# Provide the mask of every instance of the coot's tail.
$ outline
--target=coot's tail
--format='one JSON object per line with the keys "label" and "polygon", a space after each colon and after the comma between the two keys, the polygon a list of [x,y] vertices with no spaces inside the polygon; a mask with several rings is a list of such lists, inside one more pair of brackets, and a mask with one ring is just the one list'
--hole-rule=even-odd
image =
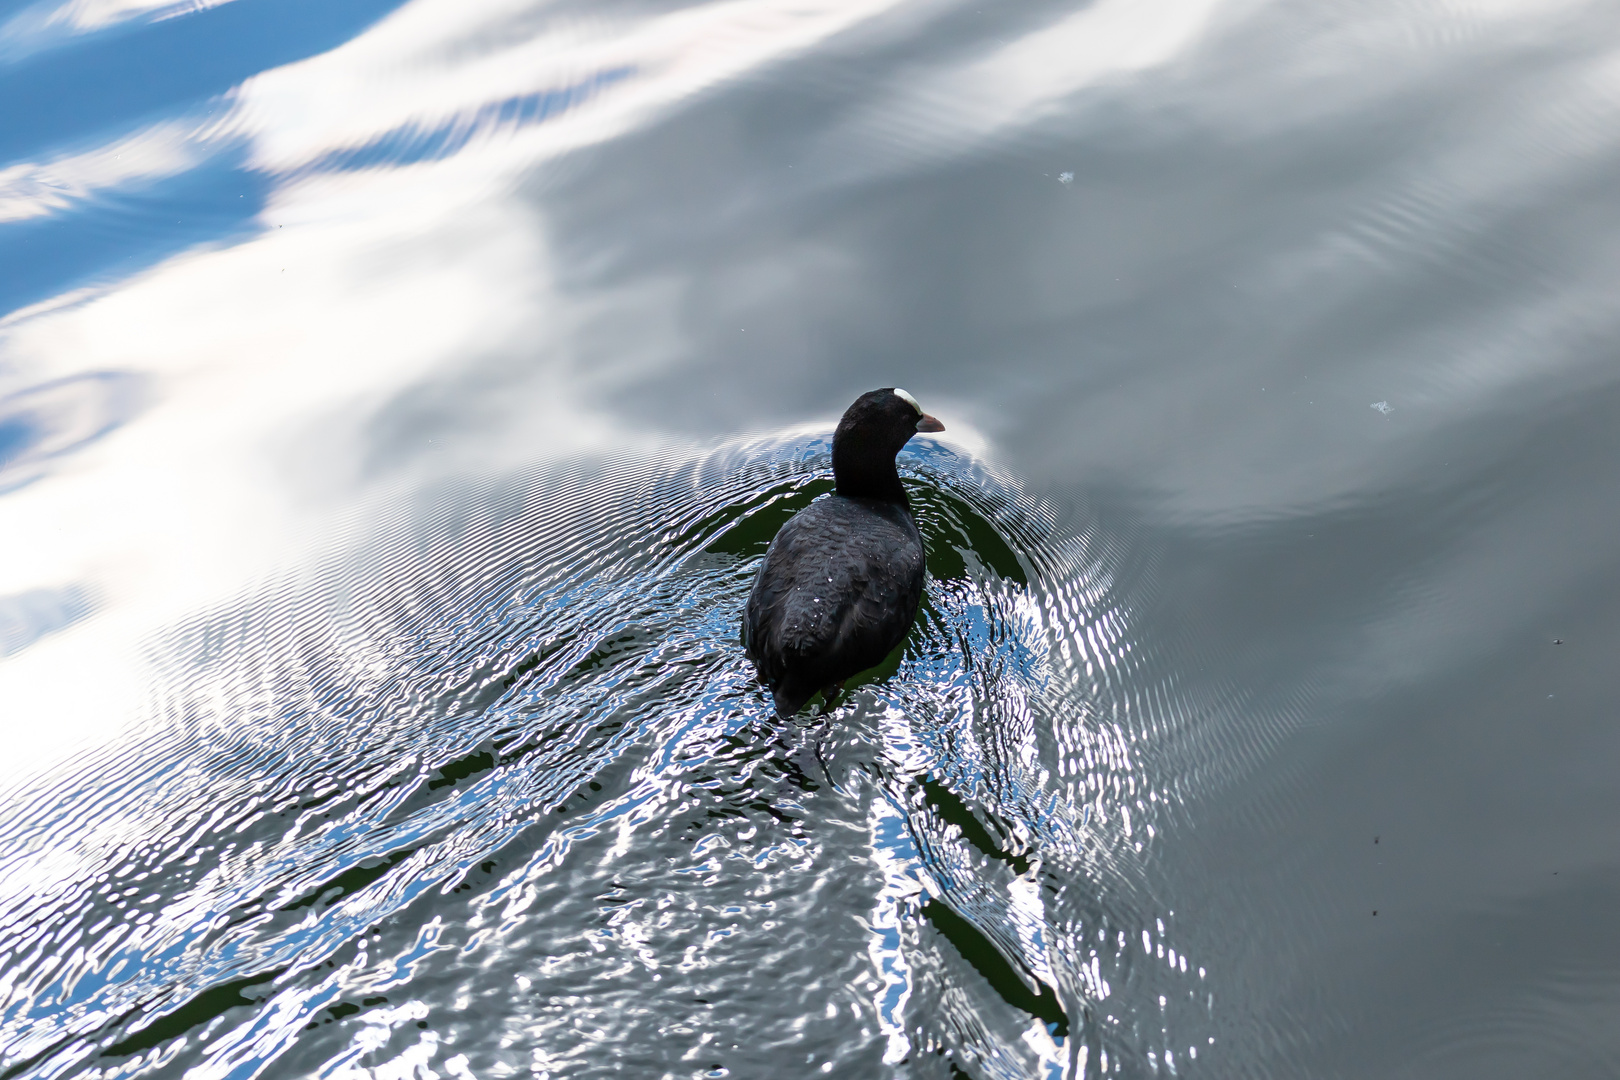
{"label": "coot's tail", "polygon": [[808,688],[784,683],[771,689],[777,715],[783,719],[788,719],[798,713],[816,692],[816,688]]}
{"label": "coot's tail", "polygon": [[843,690],[843,681],[819,687],[806,689],[800,686],[774,688],[772,692],[778,717],[785,719],[797,714],[818,690],[823,694],[824,702],[822,707],[824,712],[829,711]]}

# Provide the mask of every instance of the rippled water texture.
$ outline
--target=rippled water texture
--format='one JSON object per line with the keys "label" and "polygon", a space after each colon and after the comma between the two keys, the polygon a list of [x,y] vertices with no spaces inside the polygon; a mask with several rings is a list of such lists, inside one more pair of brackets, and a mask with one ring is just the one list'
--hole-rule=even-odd
{"label": "rippled water texture", "polygon": [[[1581,0],[1313,3],[1272,0],[717,0],[710,2],[12,0],[0,10],[0,1078],[583,1077],[1605,1077],[1620,1074],[1619,728],[1620,536],[1620,20]],[[827,712],[776,720],[737,642],[742,603],[767,542],[789,514],[827,491],[831,423],[860,391],[899,383],[948,425],[901,456],[929,556],[924,610],[904,650]]]}
{"label": "rippled water texture", "polygon": [[1208,993],[1145,911],[1133,865],[1169,798],[1144,776],[1137,744],[1175,719],[1133,652],[1105,556],[1058,530],[1051,510],[963,455],[937,448],[917,457],[933,580],[922,623],[894,674],[861,687],[833,715],[778,722],[737,646],[737,615],[767,542],[786,515],[826,488],[826,438],[739,444],[678,464],[606,461],[439,492],[424,520],[386,520],[362,559],[263,590],[185,622],[157,647],[167,677],[146,730],[7,845],[68,850],[102,872],[72,874],[12,908],[33,955],[12,967],[16,1051],[44,1076],[72,1067],[119,1075],[185,1067],[225,1076],[271,1062],[302,1076],[393,1058],[489,1072],[528,1066],[561,1074],[812,1071],[874,1072],[903,1061],[944,1076],[946,1050],[987,1075],[1019,1076],[1163,1048],[1165,1014],[1112,1008],[1117,987],[1171,994],[1185,1030],[1207,1029]]}

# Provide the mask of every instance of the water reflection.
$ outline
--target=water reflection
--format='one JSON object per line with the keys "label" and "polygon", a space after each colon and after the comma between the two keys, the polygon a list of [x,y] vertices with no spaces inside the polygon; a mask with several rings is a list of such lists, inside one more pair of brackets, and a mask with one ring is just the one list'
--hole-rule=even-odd
{"label": "water reflection", "polygon": [[[1004,1076],[1073,1069],[1078,1056],[1140,1051],[1092,1016],[1126,980],[1163,984],[1196,1016],[1196,976],[1132,974],[1143,918],[1128,871],[1167,795],[1141,783],[1127,691],[1114,674],[1130,657],[1095,554],[1090,572],[1048,578],[1049,567],[1088,555],[1052,534],[1050,514],[964,456],[943,447],[912,456],[935,580],[919,634],[893,678],[859,687],[836,717],[780,729],[735,642],[737,614],[774,519],[814,494],[828,465],[826,438],[727,447],[676,466],[586,462],[480,491],[444,490],[424,520],[390,520],[359,558],[296,590],[274,589],[187,624],[163,646],[165,681],[149,734],[33,823],[76,851],[126,851],[109,873],[55,896],[33,933],[91,935],[67,967],[43,958],[14,967],[16,1056],[52,1073],[80,1060],[125,1076],[186,1062],[208,1074],[282,1059],[299,1072],[379,1059],[381,1012],[360,1028],[332,1023],[407,993],[414,1017],[460,1047],[475,1073],[500,1066],[502,1042],[521,1035],[579,1075],[619,1066],[568,1035],[583,1023],[612,1024],[646,1068],[668,1068],[688,1047],[671,1033],[733,1032],[704,1051],[736,1072],[768,1065],[787,1045],[848,1070],[876,1052],[895,1065],[925,1046]],[[800,1029],[821,1006],[780,1001],[765,1015],[742,1005],[763,966],[829,1007],[824,1028]],[[876,852],[885,880],[872,919],[893,929],[868,949],[846,900],[869,893],[867,852]],[[497,1008],[489,995],[514,982],[534,991]],[[847,1006],[869,1027],[855,1040],[837,1018]],[[821,966],[830,941],[849,951],[832,972]],[[727,1013],[681,1019],[690,1000]]]}
{"label": "water reflection", "polygon": [[109,30],[131,22],[151,23],[192,13],[230,0],[74,0],[37,0],[27,5],[0,25],[0,60],[15,61],[39,52],[74,43],[80,36]]}
{"label": "water reflection", "polygon": [[35,589],[23,593],[0,597],[0,658],[18,653],[43,637],[67,627],[90,614],[94,606],[86,590],[79,585],[55,589]]}
{"label": "water reflection", "polygon": [[143,395],[143,379],[127,373],[103,372],[60,379],[0,397],[0,496],[41,477],[52,462],[85,447],[127,421],[139,409]]}
{"label": "water reflection", "polygon": [[[229,4],[39,3],[0,24],[0,266],[0,695],[11,718],[0,843],[0,1066],[19,1076],[508,1074],[1052,1076],[1331,1071],[1373,1055],[1344,1016],[1394,1029],[1383,992],[1437,940],[1465,956],[1506,922],[1434,925],[1467,899],[1443,879],[1485,787],[1572,790],[1545,756],[1565,741],[1595,770],[1608,757],[1564,728],[1536,726],[1507,768],[1449,705],[1524,670],[1477,711],[1553,693],[1524,625],[1571,622],[1571,595],[1608,595],[1611,502],[1590,499],[1612,457],[1614,31],[1597,5],[1383,3],[1348,14],[1262,4],[918,5],[893,1],[566,5],[421,1],[321,8],[247,0]],[[924,387],[965,441],[926,444],[908,459],[930,552],[928,602],[902,663],[829,719],[774,725],[734,640],[745,585],[776,524],[825,488],[822,426],[790,428],[879,382]],[[1431,827],[1441,857],[1363,866],[1336,843],[1380,816]],[[1498,824],[1580,864],[1604,801],[1582,813]],[[1471,865],[1531,941],[1539,907],[1490,854]],[[1553,1019],[1565,969],[1549,960],[1518,994]],[[1428,968],[1411,1016],[1445,1020],[1456,989]],[[1482,1046],[1478,1022],[1449,1019],[1450,1061]],[[1475,979],[1482,1016],[1508,992]]]}

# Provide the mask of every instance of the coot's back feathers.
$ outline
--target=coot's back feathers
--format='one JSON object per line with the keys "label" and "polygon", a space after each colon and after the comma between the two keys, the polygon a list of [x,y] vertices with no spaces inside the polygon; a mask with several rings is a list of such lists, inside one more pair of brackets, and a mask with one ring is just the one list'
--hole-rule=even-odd
{"label": "coot's back feathers", "polygon": [[922,594],[924,574],[923,547],[895,466],[895,455],[914,432],[944,430],[903,391],[885,388],[862,396],[845,413],[834,436],[832,455],[837,491],[793,516],[771,543],[752,590],[744,616],[744,641],[764,683],[771,689],[779,715],[793,715],[818,691],[836,686],[851,675],[881,663],[909,632]]}
{"label": "coot's back feathers", "polygon": [[788,521],[769,548],[766,565],[773,572],[760,574],[747,606],[748,648],[782,716],[795,714],[817,691],[882,662],[908,633],[923,590],[923,554],[920,536],[908,513],[896,504],[834,496],[818,501]]}

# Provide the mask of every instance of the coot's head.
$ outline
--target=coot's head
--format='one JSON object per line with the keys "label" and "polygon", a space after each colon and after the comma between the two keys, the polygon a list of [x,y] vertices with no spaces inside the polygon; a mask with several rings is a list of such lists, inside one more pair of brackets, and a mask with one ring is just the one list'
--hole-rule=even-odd
{"label": "coot's head", "polygon": [[846,410],[835,431],[832,450],[834,474],[839,493],[852,497],[886,498],[904,502],[905,498],[895,466],[895,457],[908,440],[916,433],[944,431],[944,425],[924,412],[914,397],[900,388],[884,388],[864,394]]}

